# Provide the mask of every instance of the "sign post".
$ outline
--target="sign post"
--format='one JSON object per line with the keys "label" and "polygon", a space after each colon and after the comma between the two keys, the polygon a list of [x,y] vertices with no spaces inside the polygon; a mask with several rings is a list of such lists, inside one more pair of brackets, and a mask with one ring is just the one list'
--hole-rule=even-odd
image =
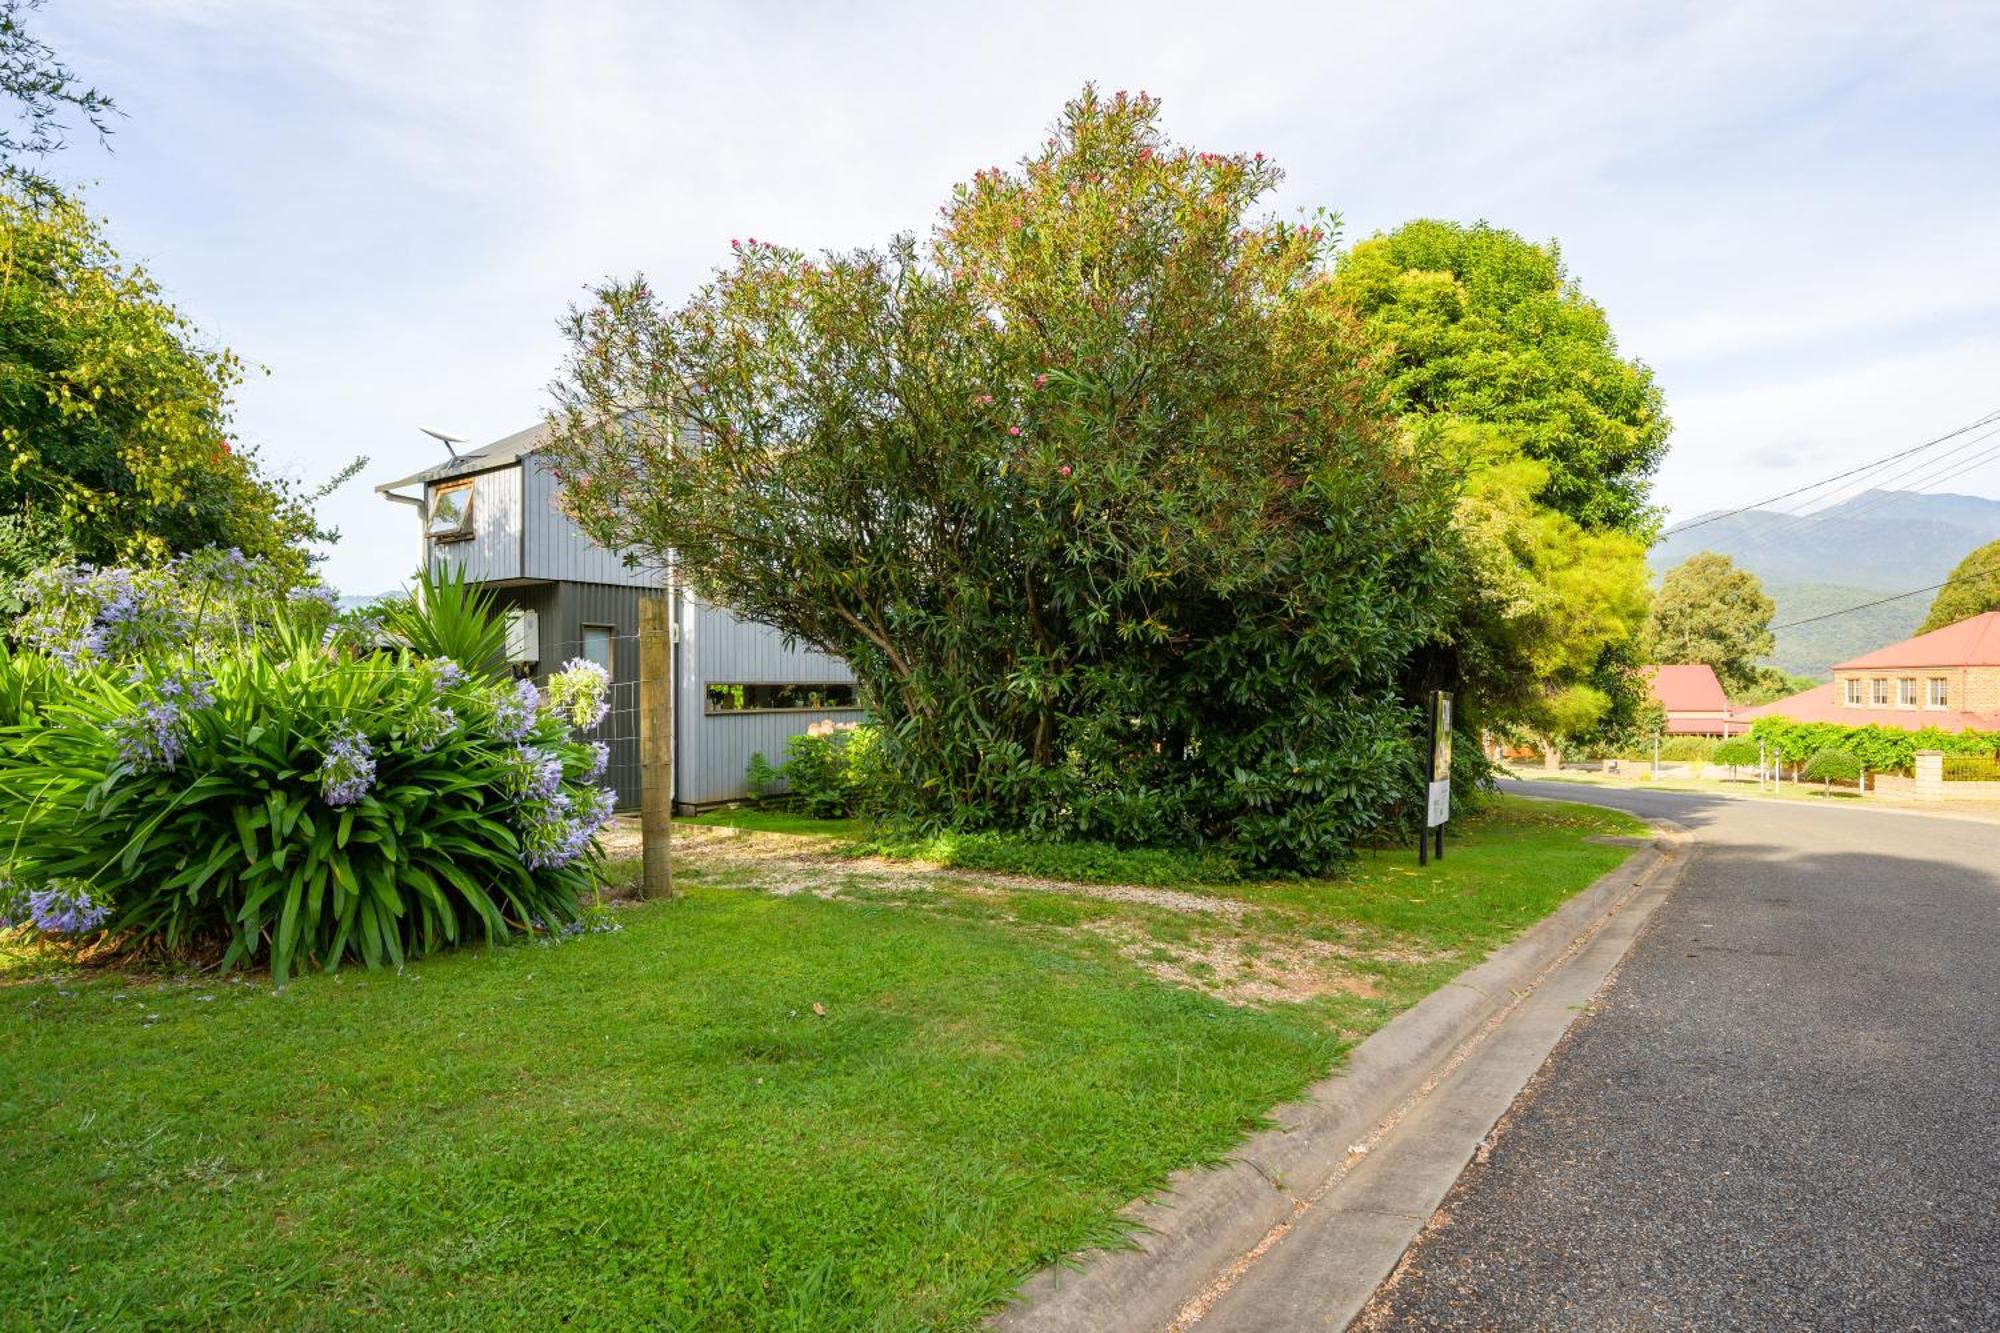
{"label": "sign post", "polygon": [[1433,691],[1431,697],[1426,777],[1426,815],[1419,842],[1419,866],[1428,864],[1433,829],[1435,829],[1435,856],[1441,860],[1443,856],[1443,827],[1449,818],[1453,695],[1449,692]]}

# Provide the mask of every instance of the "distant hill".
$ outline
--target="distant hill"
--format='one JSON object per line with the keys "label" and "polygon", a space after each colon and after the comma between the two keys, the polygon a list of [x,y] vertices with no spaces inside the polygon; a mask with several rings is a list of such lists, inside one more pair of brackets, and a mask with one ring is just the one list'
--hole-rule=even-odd
{"label": "distant hill", "polygon": [[[1943,582],[1957,562],[1972,549],[2000,537],[2000,501],[1971,496],[1872,490],[1803,518],[1755,509],[1664,538],[1651,552],[1648,563],[1659,574],[1704,549],[1725,554],[1760,577],[1778,606],[1776,623],[1821,615],[1892,594]],[[1823,677],[1834,663],[1912,634],[1925,615],[1933,594],[1925,594],[1779,632],[1772,663],[1789,672]]]}

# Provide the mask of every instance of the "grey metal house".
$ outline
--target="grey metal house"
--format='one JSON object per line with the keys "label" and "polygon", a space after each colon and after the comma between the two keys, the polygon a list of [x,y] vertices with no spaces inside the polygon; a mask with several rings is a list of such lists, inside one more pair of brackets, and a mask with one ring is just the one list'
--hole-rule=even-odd
{"label": "grey metal house", "polygon": [[640,791],[637,709],[639,600],[647,596],[670,596],[675,644],[675,795],[677,806],[696,808],[747,797],[747,770],[753,752],[781,763],[786,740],[820,719],[855,720],[859,716],[852,675],[842,661],[817,651],[787,647],[779,633],[705,604],[689,590],[673,587],[666,571],[634,566],[591,542],[555,505],[556,481],[536,454],[545,430],[538,425],[375,489],[418,512],[421,565],[463,572],[492,591],[509,618],[508,658],[518,673],[542,679],[578,656],[599,662],[612,676],[612,710],[597,734],[612,747],[608,782],[618,791],[620,808],[637,807]]}

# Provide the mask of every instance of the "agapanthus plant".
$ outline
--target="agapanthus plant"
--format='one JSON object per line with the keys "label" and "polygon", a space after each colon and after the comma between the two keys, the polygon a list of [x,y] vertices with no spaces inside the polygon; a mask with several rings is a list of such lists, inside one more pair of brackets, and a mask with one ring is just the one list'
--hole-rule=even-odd
{"label": "agapanthus plant", "polygon": [[0,651],[0,843],[18,891],[5,900],[8,919],[72,933],[101,928],[138,946],[219,949],[224,966],[268,961],[280,979],[302,966],[392,962],[475,936],[502,939],[535,919],[560,925],[577,918],[596,878],[596,839],[614,799],[588,782],[609,753],[579,740],[531,682],[503,681],[391,646],[363,654],[321,645],[315,623],[233,650],[190,655],[152,654],[138,672]]}
{"label": "agapanthus plant", "polygon": [[316,585],[296,585],[282,570],[236,551],[211,548],[182,555],[160,566],[99,568],[86,565],[53,565],[30,574],[21,585],[26,607],[11,629],[12,641],[71,667],[97,662],[133,663],[183,652],[213,653],[267,640],[281,623],[323,623],[333,615],[333,593]]}
{"label": "agapanthus plant", "polygon": [[92,933],[102,928],[110,915],[110,906],[92,894],[88,886],[72,881],[55,881],[34,890],[8,879],[0,879],[0,931],[26,927],[45,934],[74,936]]}
{"label": "agapanthus plant", "polygon": [[350,806],[362,799],[374,784],[376,773],[374,752],[366,735],[351,727],[345,727],[328,742],[319,772],[322,799],[329,806],[337,808]]}

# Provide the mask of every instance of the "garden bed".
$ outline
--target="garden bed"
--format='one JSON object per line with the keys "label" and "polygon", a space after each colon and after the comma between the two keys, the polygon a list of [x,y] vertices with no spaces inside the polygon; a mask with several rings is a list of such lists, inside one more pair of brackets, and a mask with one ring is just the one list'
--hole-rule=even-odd
{"label": "garden bed", "polygon": [[1118,1235],[1120,1209],[1179,1167],[1220,1159],[1264,1114],[1334,1066],[1346,1047],[1620,862],[1630,849],[1587,840],[1638,827],[1610,810],[1507,799],[1461,828],[1444,861],[1419,870],[1410,851],[1369,856],[1342,878],[1181,888],[1075,884],[844,855],[855,826],[809,841],[713,828],[680,848],[685,901],[620,908],[617,931],[441,955],[392,972],[304,976],[275,992],[267,976],[162,978],[71,968],[37,945],[0,958],[0,1127],[12,1159],[0,1191],[0,1324],[344,1326],[373,1317],[408,1325],[971,1327],[1040,1264]]}

